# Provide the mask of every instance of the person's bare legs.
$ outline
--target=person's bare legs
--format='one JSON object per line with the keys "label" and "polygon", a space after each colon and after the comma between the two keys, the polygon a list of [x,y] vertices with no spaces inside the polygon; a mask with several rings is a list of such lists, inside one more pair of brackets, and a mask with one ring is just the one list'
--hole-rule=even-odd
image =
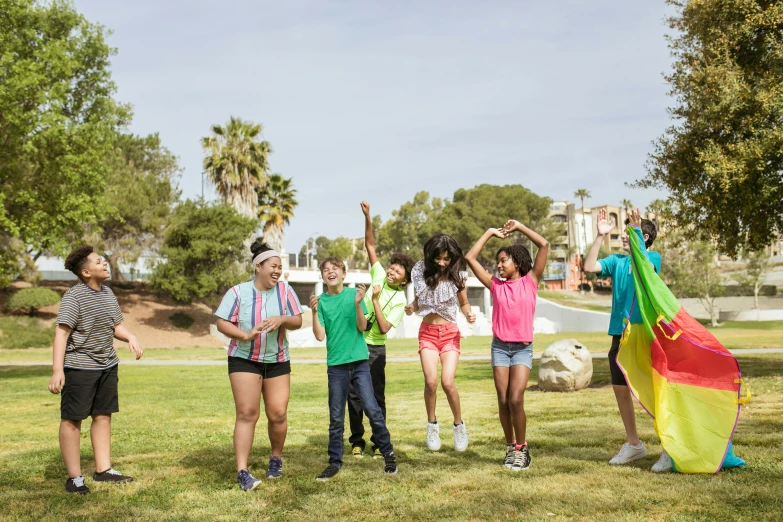
{"label": "person's bare legs", "polygon": [[420,350],[419,354],[424,377],[424,395],[425,405],[428,421],[433,423],[436,419],[436,404],[438,376],[438,363],[440,359],[437,351],[425,348]]}
{"label": "person's bare legs", "polygon": [[497,366],[493,368],[494,382],[496,389],[500,422],[503,430],[507,445],[511,444],[515,441],[514,436],[511,415],[509,408],[508,396],[509,392],[508,386],[509,382],[509,368]]}
{"label": "person's bare legs", "polygon": [[452,350],[440,353],[441,369],[441,385],[449,403],[454,419],[454,425],[459,425],[462,421],[459,394],[454,382],[457,366],[459,359],[459,352]]}
{"label": "person's bare legs", "polygon": [[90,432],[95,461],[95,468],[96,472],[101,473],[106,471],[111,468],[111,460],[110,456],[111,448],[111,415],[93,415]]}
{"label": "person's bare legs", "polygon": [[637,446],[640,442],[636,427],[634,407],[633,399],[628,386],[617,385],[613,385],[613,389],[616,399],[623,424],[626,432],[627,442],[633,446]]}
{"label": "person's bare legs", "polygon": [[524,395],[530,375],[530,370],[527,366],[521,365],[516,365],[509,368],[510,379],[509,377],[508,400],[510,414],[514,429],[517,444],[523,445],[526,440],[526,414],[524,408]]}
{"label": "person's bare legs", "polygon": [[263,380],[259,375],[251,373],[236,372],[229,375],[235,402],[236,416],[234,435],[234,444],[237,472],[248,468],[248,461],[254,438],[255,429],[260,413],[260,399],[262,390]]}
{"label": "person's bare legs", "polygon": [[80,436],[81,420],[70,420],[62,419],[59,430],[59,440],[61,451],[69,478],[81,477],[82,473],[80,462]]}
{"label": "person's bare legs", "polygon": [[268,435],[270,440],[271,452],[271,456],[276,457],[281,457],[283,448],[287,434],[287,409],[290,393],[290,373],[276,377],[264,379],[262,387],[265,410],[268,426]]}

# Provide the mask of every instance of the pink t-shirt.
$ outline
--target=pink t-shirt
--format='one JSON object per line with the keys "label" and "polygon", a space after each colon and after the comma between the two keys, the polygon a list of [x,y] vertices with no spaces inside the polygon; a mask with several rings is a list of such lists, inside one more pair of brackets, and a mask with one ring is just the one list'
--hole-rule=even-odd
{"label": "pink t-shirt", "polygon": [[528,343],[533,342],[533,321],[535,312],[537,292],[537,286],[528,272],[525,276],[512,281],[504,280],[492,277],[491,292],[493,300],[492,325],[494,336],[504,342],[511,342]]}

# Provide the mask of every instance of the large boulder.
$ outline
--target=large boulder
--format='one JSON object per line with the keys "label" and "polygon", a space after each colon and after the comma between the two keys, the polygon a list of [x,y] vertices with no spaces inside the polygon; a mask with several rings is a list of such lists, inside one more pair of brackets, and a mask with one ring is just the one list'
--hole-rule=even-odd
{"label": "large boulder", "polygon": [[566,339],[551,344],[543,353],[539,362],[538,387],[545,391],[577,391],[585,388],[590,384],[593,371],[591,354],[585,346],[574,339]]}

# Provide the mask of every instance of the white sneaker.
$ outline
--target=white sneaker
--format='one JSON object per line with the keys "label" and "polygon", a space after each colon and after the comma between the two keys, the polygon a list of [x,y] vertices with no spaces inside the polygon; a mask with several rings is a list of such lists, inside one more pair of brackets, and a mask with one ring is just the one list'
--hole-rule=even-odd
{"label": "white sneaker", "polygon": [[658,461],[652,466],[651,471],[655,473],[669,472],[673,470],[672,465],[672,461],[670,457],[666,451],[662,449],[662,453]]}
{"label": "white sneaker", "polygon": [[441,440],[439,434],[439,425],[437,422],[433,423],[428,422],[426,430],[426,438],[428,449],[432,451],[436,451],[440,449],[441,445]]}
{"label": "white sneaker", "polygon": [[455,451],[459,452],[463,452],[467,449],[468,445],[468,437],[464,421],[462,421],[458,426],[454,426],[454,445]]}
{"label": "white sneaker", "polygon": [[608,463],[612,465],[619,465],[626,464],[645,457],[648,453],[642,441],[639,446],[635,447],[626,442],[619,451]]}

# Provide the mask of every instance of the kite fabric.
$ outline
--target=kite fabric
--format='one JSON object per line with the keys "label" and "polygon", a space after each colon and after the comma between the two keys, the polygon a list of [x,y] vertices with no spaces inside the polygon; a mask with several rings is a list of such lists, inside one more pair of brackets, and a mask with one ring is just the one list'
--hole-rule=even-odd
{"label": "kite fabric", "polygon": [[[710,332],[684,310],[649,262],[641,230],[638,226],[628,226],[627,232],[631,248],[631,263],[635,289],[634,305],[639,307],[643,323],[631,324],[627,319],[617,360],[633,395],[654,420],[654,426],[662,445],[673,461],[673,470],[684,473],[716,473],[723,467],[744,467],[745,463],[734,455],[731,442],[740,412],[740,405],[750,400],[750,393],[742,380],[737,360]],[[741,394],[744,386],[747,394]]]}

